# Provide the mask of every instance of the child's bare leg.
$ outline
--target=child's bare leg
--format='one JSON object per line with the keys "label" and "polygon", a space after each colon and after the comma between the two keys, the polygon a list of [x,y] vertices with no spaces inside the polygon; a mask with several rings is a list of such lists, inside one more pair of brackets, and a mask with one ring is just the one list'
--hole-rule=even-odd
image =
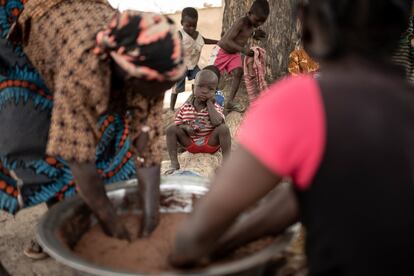
{"label": "child's bare leg", "polygon": [[227,104],[227,108],[231,108],[233,104],[235,97],[238,91],[243,74],[243,69],[241,68],[242,67],[234,69],[231,73],[232,77],[232,81],[229,100]]}
{"label": "child's bare leg", "polygon": [[223,155],[223,159],[225,159],[229,156],[231,149],[231,138],[230,131],[227,125],[223,123],[215,129],[212,133],[208,142],[209,146],[215,146],[220,145]]}
{"label": "child's bare leg", "polygon": [[173,93],[171,93],[170,106],[170,110],[173,111],[175,110],[175,105],[177,100],[178,94],[178,93],[171,92]]}
{"label": "child's bare leg", "polygon": [[173,170],[177,170],[181,167],[178,161],[177,146],[177,142],[184,146],[186,148],[191,145],[191,139],[183,129],[178,126],[174,125],[170,125],[172,126],[168,127],[166,132],[167,136],[167,146],[169,155],[171,162],[171,169]]}

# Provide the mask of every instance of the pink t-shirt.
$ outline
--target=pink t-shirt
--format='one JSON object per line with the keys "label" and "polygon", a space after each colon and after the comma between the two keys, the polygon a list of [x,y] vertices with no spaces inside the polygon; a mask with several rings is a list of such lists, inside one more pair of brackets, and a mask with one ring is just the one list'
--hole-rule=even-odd
{"label": "pink t-shirt", "polygon": [[326,136],[325,115],[322,100],[317,82],[311,76],[300,76],[283,80],[270,87],[250,108],[238,132],[238,142],[259,160],[265,166],[277,175],[285,177],[291,177],[299,189],[304,190],[310,185],[320,164],[324,152]]}

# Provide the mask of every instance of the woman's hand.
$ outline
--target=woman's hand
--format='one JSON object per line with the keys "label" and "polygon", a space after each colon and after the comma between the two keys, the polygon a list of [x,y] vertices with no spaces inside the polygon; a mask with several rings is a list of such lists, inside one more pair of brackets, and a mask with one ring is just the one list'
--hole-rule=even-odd
{"label": "woman's hand", "polygon": [[117,216],[112,219],[108,220],[108,222],[101,222],[102,227],[104,230],[106,234],[118,239],[131,241],[131,239],[130,235],[125,226],[121,221],[118,216]]}
{"label": "woman's hand", "polygon": [[129,234],[128,232],[117,215],[115,209],[106,194],[103,181],[97,171],[95,163],[79,163],[71,162],[69,166],[73,174],[76,183],[79,189],[79,194],[95,215],[100,223],[105,233],[116,238],[130,240]]}

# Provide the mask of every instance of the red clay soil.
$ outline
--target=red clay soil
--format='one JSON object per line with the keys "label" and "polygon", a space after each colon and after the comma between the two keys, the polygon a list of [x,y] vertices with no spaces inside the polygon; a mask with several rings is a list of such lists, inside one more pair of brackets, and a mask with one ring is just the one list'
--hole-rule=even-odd
{"label": "red clay soil", "polygon": [[[77,244],[74,250],[77,254],[94,263],[115,269],[126,271],[146,273],[156,273],[173,270],[168,261],[177,228],[182,221],[186,218],[187,214],[162,214],[159,226],[157,228],[149,238],[137,239],[139,223],[139,218],[135,215],[126,215],[122,218],[128,230],[134,238],[131,243],[106,236],[99,225],[96,225],[83,235],[81,239]],[[268,238],[250,244],[236,251],[228,260],[232,260],[244,257],[265,247],[275,240],[272,238]]]}

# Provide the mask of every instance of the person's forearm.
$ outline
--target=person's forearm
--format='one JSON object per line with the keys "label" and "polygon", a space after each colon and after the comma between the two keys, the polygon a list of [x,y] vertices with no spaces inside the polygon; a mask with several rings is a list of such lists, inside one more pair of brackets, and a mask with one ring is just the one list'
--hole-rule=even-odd
{"label": "person's forearm", "polygon": [[140,231],[140,235],[144,237],[150,235],[157,226],[159,221],[160,190],[160,165],[147,168],[137,168],[137,175],[139,186],[140,193],[139,191],[140,202],[142,203],[143,215],[141,222],[142,223]]}
{"label": "person's forearm", "polygon": [[189,131],[190,126],[185,124],[181,124],[183,125],[179,125],[180,128],[184,130],[185,133],[189,136],[191,136],[190,129]]}
{"label": "person's forearm", "polygon": [[218,43],[220,41],[216,40],[207,38],[202,38],[204,39],[204,43],[207,45],[214,45]]}
{"label": "person's forearm", "polygon": [[271,193],[265,199],[257,208],[233,225],[220,241],[212,254],[218,257],[224,255],[233,250],[243,245],[268,235],[277,235],[293,224],[298,221],[299,213],[297,202],[292,189],[289,184],[283,184],[278,187]]}
{"label": "person's forearm", "polygon": [[210,101],[208,101],[207,106],[210,119],[211,123],[216,127],[222,124],[224,120],[220,113],[216,110],[215,105]]}
{"label": "person's forearm", "polygon": [[79,194],[95,215],[103,226],[103,228],[107,234],[111,234],[108,226],[116,220],[117,216],[115,210],[106,194],[103,182],[96,170],[96,165],[92,163],[86,163],[82,164],[76,163],[70,163],[69,166],[74,176],[75,182],[79,190]]}
{"label": "person's forearm", "polygon": [[[220,238],[229,228],[234,222],[239,215],[250,207],[258,200],[275,187],[280,181],[280,177],[270,171],[266,168],[246,150],[241,146],[235,152],[231,154],[228,160],[224,163],[223,167],[214,179],[209,192],[197,205],[190,217],[178,230],[171,260],[172,264],[176,266],[190,265],[209,255],[215,247]],[[229,203],[228,198],[237,198]],[[250,184],[255,182],[255,186]],[[255,172],[253,175],[251,171]]]}

